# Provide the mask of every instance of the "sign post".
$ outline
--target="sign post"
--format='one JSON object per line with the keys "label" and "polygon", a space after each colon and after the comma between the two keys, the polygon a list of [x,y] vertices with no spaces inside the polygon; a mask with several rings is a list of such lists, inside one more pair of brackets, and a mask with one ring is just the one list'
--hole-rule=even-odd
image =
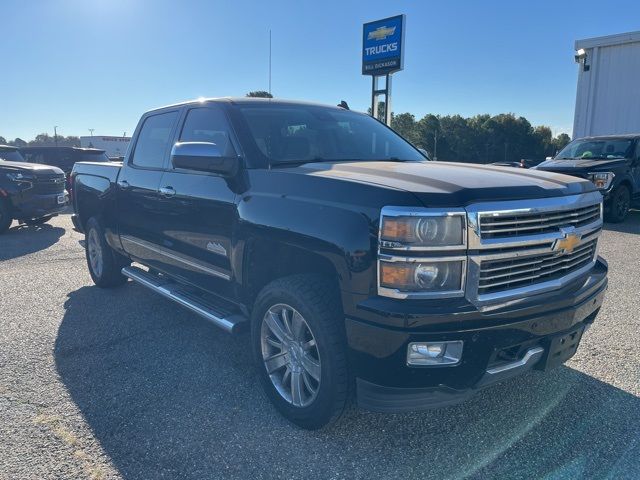
{"label": "sign post", "polygon": [[[378,97],[384,94],[385,114],[385,123],[390,126],[391,120],[391,95],[392,73],[402,70],[404,66],[404,48],[405,14],[363,24],[362,71],[362,75],[372,75],[372,86],[371,111],[374,118],[378,118]],[[381,77],[385,77],[384,89],[380,87],[379,81]]]}

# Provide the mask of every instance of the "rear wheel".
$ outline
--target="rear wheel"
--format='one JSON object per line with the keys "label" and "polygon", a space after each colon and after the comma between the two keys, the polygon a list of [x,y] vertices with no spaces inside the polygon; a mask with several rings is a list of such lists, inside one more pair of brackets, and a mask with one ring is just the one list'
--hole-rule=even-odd
{"label": "rear wheel", "polygon": [[7,203],[3,201],[0,201],[0,234],[5,233],[9,228],[13,220],[8,207]]}
{"label": "rear wheel", "polygon": [[85,241],[85,253],[90,274],[95,284],[100,287],[107,288],[116,286],[124,283],[128,280],[121,272],[122,268],[129,265],[130,261],[113,250],[106,241],[103,228],[98,219],[92,217],[87,223],[85,229],[86,234]]}
{"label": "rear wheel", "polygon": [[609,222],[618,223],[624,221],[629,212],[631,201],[631,195],[628,187],[624,185],[620,185],[613,192],[609,202],[606,218]]}
{"label": "rear wheel", "polygon": [[337,296],[323,278],[311,275],[297,275],[274,281],[264,288],[257,299],[252,318],[252,342],[255,361],[260,379],[266,394],[279,412],[287,419],[299,426],[308,429],[318,429],[337,420],[347,405],[349,394],[349,383],[344,326]]}

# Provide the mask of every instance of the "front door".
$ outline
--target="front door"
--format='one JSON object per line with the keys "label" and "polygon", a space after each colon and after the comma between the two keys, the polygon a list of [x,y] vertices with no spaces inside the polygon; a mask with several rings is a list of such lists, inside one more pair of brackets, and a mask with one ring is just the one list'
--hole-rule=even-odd
{"label": "front door", "polygon": [[[236,219],[235,194],[232,187],[234,181],[216,174],[174,168],[170,165],[162,177],[160,191],[163,196],[160,204],[165,224],[163,231],[163,245],[171,250],[173,257],[165,266],[169,273],[208,291],[228,297],[232,291],[232,232]],[[233,138],[225,113],[218,105],[188,108],[176,139],[181,142],[210,142],[216,144],[225,157],[237,157],[237,144]]]}
{"label": "front door", "polygon": [[162,248],[164,221],[160,207],[159,185],[165,168],[167,164],[170,147],[179,115],[179,109],[149,115],[144,119],[136,138],[136,142],[118,178],[117,187],[118,191],[116,209],[120,238],[124,250],[136,259],[149,266],[161,267],[165,259]]}

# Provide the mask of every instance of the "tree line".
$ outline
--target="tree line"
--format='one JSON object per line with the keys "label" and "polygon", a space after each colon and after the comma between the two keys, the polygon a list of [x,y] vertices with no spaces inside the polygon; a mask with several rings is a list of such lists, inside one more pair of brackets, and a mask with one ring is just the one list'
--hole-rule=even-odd
{"label": "tree line", "polygon": [[27,141],[20,138],[16,138],[13,140],[7,140],[2,136],[0,136],[0,145],[9,145],[18,147],[35,146],[63,146],[80,147],[80,138],[77,136],[64,136],[60,135],[52,136],[46,133],[37,134],[34,139]]}
{"label": "tree line", "polygon": [[[475,163],[517,162],[523,159],[542,159],[548,156],[552,156],[569,143],[570,137],[565,132],[554,137],[550,128],[546,126],[533,126],[526,118],[509,113],[496,115],[482,114],[467,118],[460,115],[438,115],[428,114],[417,121],[412,113],[392,114],[391,127],[415,146],[426,149],[432,158],[443,161],[455,161]],[[384,119],[384,111],[379,108],[379,117]]]}

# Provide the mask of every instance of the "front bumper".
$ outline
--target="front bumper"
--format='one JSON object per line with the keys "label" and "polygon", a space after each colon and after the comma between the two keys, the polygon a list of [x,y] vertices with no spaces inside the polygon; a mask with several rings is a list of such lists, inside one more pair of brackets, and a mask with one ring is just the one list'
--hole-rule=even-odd
{"label": "front bumper", "polygon": [[[66,190],[62,193],[54,194],[32,194],[28,192],[12,199],[13,205],[13,217],[19,220],[25,220],[35,218],[39,218],[52,215],[56,215],[65,211],[69,204],[69,196]],[[64,203],[59,203],[59,199],[62,195],[64,199]]]}
{"label": "front bumper", "polygon": [[[464,302],[406,302],[377,298],[362,301],[347,312],[346,325],[351,365],[356,378],[358,404],[367,409],[387,412],[417,410],[448,405],[463,401],[478,390],[534,368],[548,368],[552,363],[547,357],[556,344],[553,340],[566,335],[581,335],[583,330],[594,321],[602,304],[607,286],[607,263],[600,258],[587,276],[559,291],[535,296],[499,309],[482,311]],[[405,359],[409,342],[463,340],[464,346],[461,362],[455,366],[408,367]],[[512,368],[503,369],[499,368],[510,363],[504,359],[505,351],[512,355]],[[573,355],[574,351],[564,353],[560,360],[564,361]]]}

